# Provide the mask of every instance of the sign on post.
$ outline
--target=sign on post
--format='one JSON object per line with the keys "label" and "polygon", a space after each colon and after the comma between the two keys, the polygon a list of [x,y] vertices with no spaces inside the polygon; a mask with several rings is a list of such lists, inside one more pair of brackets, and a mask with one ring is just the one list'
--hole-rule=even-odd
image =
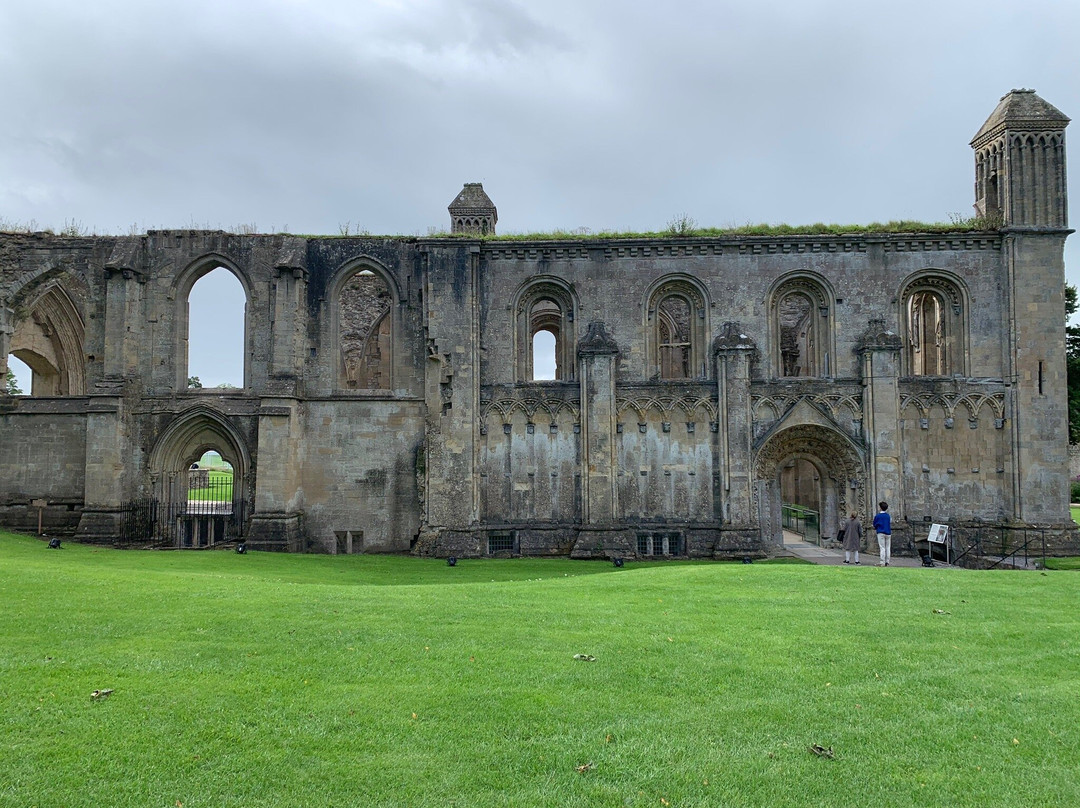
{"label": "sign on post", "polygon": [[43,521],[43,510],[48,504],[46,499],[35,499],[31,501],[31,507],[34,507],[38,509],[38,535],[42,535]]}
{"label": "sign on post", "polygon": [[931,527],[928,536],[928,542],[944,545],[947,565],[949,562],[949,549],[948,538],[949,526],[942,524],[934,523]]}

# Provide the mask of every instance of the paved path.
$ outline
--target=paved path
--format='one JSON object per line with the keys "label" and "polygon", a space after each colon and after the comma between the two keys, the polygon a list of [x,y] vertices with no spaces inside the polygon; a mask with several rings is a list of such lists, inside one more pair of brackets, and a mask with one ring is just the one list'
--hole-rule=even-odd
{"label": "paved path", "polygon": [[[826,549],[806,542],[797,534],[784,530],[784,548],[787,553],[815,564],[832,565],[843,565],[844,552],[840,550]],[[872,546],[872,552],[860,552],[859,557],[861,566],[876,566],[880,561],[876,538],[867,546]],[[892,556],[890,560],[890,566],[901,567],[922,567],[921,560],[917,558]],[[935,567],[953,568],[941,561],[935,561]]]}

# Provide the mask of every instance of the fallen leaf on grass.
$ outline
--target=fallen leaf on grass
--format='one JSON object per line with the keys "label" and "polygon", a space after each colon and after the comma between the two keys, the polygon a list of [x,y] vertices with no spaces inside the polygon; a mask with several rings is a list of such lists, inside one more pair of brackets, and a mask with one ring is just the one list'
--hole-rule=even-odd
{"label": "fallen leaf on grass", "polygon": [[669,806],[670,802],[664,798],[662,796],[660,799],[661,804],[665,806]]}
{"label": "fallen leaf on grass", "polygon": [[89,697],[93,700],[98,700],[106,698],[113,692],[113,689],[102,689],[98,690],[93,690]]}
{"label": "fallen leaf on grass", "polygon": [[934,614],[945,615],[951,614],[951,612],[944,610],[935,608],[932,611]]}
{"label": "fallen leaf on grass", "polygon": [[831,759],[835,759],[834,749],[831,746],[826,748],[818,744],[813,744],[808,747],[808,751],[809,751],[818,756]]}
{"label": "fallen leaf on grass", "polygon": [[1015,745],[1019,745],[1020,742],[1019,741],[1017,738],[1013,738],[1012,743]]}
{"label": "fallen leaf on grass", "polygon": [[594,764],[593,761],[585,764],[575,767],[575,771],[579,773],[585,773],[589,771],[593,768]]}
{"label": "fallen leaf on grass", "polygon": [[596,661],[596,657],[592,655],[588,654],[579,654],[581,653],[573,655],[573,660],[584,661]]}

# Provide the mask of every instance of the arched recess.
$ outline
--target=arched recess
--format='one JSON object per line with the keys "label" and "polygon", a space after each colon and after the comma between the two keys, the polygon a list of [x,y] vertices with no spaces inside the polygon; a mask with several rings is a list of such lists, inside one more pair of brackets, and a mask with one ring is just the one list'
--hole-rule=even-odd
{"label": "arched recess", "polygon": [[336,347],[335,388],[342,391],[379,390],[393,390],[396,382],[394,357],[396,348],[400,343],[399,291],[393,277],[384,266],[372,259],[365,257],[349,261],[339,269],[330,287],[332,306],[330,345]]}
{"label": "arched recess", "polygon": [[709,375],[707,336],[709,332],[709,299],[705,288],[690,275],[665,275],[647,290],[645,303],[646,373],[651,379],[666,380],[707,379]]}
{"label": "arched recess", "polygon": [[781,476],[785,467],[793,461],[806,463],[813,467],[819,478],[820,521],[822,536],[833,536],[843,517],[851,511],[865,519],[866,464],[862,450],[840,432],[816,424],[799,424],[778,431],[767,439],[755,455],[755,495],[763,540],[782,544],[781,519]]}
{"label": "arched recess", "polygon": [[85,331],[82,317],[59,279],[52,279],[35,288],[27,301],[16,305],[16,315],[24,314],[16,320],[8,352],[30,367],[32,374],[31,390],[25,391],[34,396],[51,396],[84,395],[86,391],[85,372],[86,361],[84,350]]}
{"label": "arched recess", "polygon": [[931,269],[914,274],[904,282],[898,295],[903,344],[902,376],[940,376],[967,375],[967,301],[966,288],[960,279],[941,270]]}
{"label": "arched recess", "polygon": [[207,451],[216,450],[233,469],[233,496],[235,500],[250,500],[248,489],[251,466],[250,452],[244,439],[222,414],[209,406],[199,405],[179,414],[159,436],[149,456],[149,468],[154,498],[162,502],[175,502],[186,498],[189,468]]}
{"label": "arched recess", "polygon": [[537,376],[538,364],[534,355],[535,339],[538,332],[548,332],[554,339],[554,381],[573,381],[576,377],[576,302],[572,289],[564,280],[551,276],[537,276],[521,287],[515,297],[513,308],[515,319],[514,340],[516,381],[529,382],[544,378]]}
{"label": "arched recess", "polygon": [[175,302],[175,344],[176,390],[188,390],[189,366],[190,313],[189,300],[193,286],[205,276],[218,269],[223,269],[231,273],[239,282],[244,294],[243,329],[243,388],[251,387],[251,358],[253,350],[253,337],[251,331],[250,313],[253,289],[250,278],[230,259],[220,254],[212,253],[197,258],[176,276],[172,290]]}
{"label": "arched recess", "polygon": [[825,279],[813,273],[801,272],[783,276],[775,283],[768,296],[772,368],[776,377],[831,377],[835,375],[835,354],[832,324],[833,320],[833,291]]}

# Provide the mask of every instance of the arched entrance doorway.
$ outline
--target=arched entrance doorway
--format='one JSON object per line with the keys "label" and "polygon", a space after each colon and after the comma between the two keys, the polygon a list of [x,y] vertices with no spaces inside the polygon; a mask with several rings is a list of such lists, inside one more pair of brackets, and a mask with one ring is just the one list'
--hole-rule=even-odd
{"label": "arched entrance doorway", "polygon": [[803,424],[780,430],[768,438],[757,453],[755,468],[757,505],[763,541],[782,544],[784,523],[807,516],[796,513],[798,509],[815,512],[815,538],[832,539],[849,511],[865,516],[865,463],[862,449],[840,432],[823,426]]}
{"label": "arched entrance doorway", "polygon": [[126,538],[181,548],[204,548],[244,538],[250,513],[248,493],[250,458],[245,442],[224,416],[209,407],[198,406],[181,415],[162,433],[150,455],[150,496],[139,504]]}

